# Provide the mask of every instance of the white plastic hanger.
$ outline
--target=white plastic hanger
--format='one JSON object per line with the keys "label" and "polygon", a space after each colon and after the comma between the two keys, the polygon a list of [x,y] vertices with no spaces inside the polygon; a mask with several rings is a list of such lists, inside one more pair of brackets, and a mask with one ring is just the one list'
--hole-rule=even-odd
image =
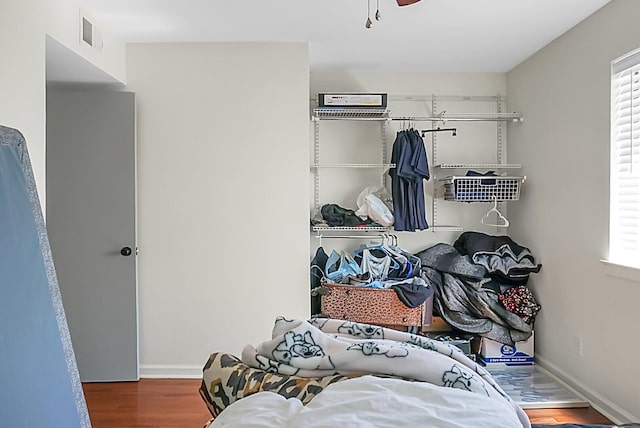
{"label": "white plastic hanger", "polygon": [[[497,207],[497,198],[494,198],[494,206],[485,214],[481,220],[481,223],[488,226],[503,227],[508,227],[510,223],[508,219],[501,214]],[[503,220],[503,224],[496,224],[488,223],[489,218],[492,213],[497,213],[497,221]]]}

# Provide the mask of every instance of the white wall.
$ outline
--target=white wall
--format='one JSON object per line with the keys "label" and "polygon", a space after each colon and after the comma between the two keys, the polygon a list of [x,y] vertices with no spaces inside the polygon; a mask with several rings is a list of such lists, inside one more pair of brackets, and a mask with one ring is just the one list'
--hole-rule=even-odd
{"label": "white wall", "polygon": [[[26,0],[20,2],[4,1],[0,15],[0,51],[4,57],[0,71],[0,124],[20,130],[25,136],[40,196],[41,204],[44,200],[45,124],[45,30],[46,20],[43,0]],[[25,25],[28,21],[31,25]]]}
{"label": "white wall", "polygon": [[[445,110],[449,112],[489,113],[496,112],[497,106],[494,101],[447,102],[442,100],[449,96],[468,96],[477,97],[506,95],[506,75],[502,73],[387,73],[375,72],[337,73],[312,73],[310,95],[313,100],[322,92],[379,92],[389,94],[389,107],[393,117],[408,116],[427,117]],[[380,131],[377,123],[320,121],[320,163],[379,163],[381,154]],[[444,128],[454,127],[458,129],[456,138],[449,133],[437,133],[437,160],[432,159],[431,138],[428,133],[425,140],[432,176],[437,172],[433,168],[436,163],[496,163],[497,153],[496,147],[497,129],[495,122],[473,123],[449,122],[437,125]],[[373,170],[320,169],[320,207],[327,203],[335,203],[346,208],[357,209],[357,196],[366,186],[381,185],[383,170]],[[484,203],[472,204],[444,201],[439,198],[437,208],[437,224],[461,226],[466,230],[477,230],[495,234],[496,229],[484,226],[479,222],[483,216],[493,205]],[[399,245],[407,250],[416,252],[439,242],[453,243],[461,232],[441,231],[434,233],[433,228],[419,232],[395,232],[399,238]],[[310,243],[310,251],[312,255],[320,243],[328,253],[332,249],[353,249],[368,241],[332,239],[323,238],[321,242],[313,234]],[[428,222],[431,228],[435,224],[431,209],[431,199],[434,181],[433,177],[425,186]],[[386,134],[389,153],[401,122],[388,123]],[[420,130],[432,128],[432,122],[416,122],[415,127]],[[438,99],[435,113],[429,97],[434,96]],[[313,138],[311,138],[309,151],[313,162]],[[411,96],[428,100],[418,101],[404,98]],[[315,208],[311,197],[309,210],[313,212]],[[447,174],[441,171],[440,178]],[[309,180],[313,183],[313,172]],[[391,181],[387,180],[389,190]]]}
{"label": "white wall", "polygon": [[[46,33],[75,53],[106,73],[116,81],[125,82],[126,72],[126,45],[116,37],[95,17],[89,9],[82,7],[80,0],[47,0],[47,9]],[[80,25],[81,17],[87,18],[93,25],[94,35],[99,33],[101,40],[94,40],[94,47],[90,46],[80,39]]]}
{"label": "white wall", "polygon": [[221,351],[239,355],[245,345],[259,343],[269,337],[276,315],[306,319],[309,315],[308,260],[308,109],[309,74],[306,43],[206,43],[198,44],[129,44],[127,58],[128,89],[136,93],[138,114],[139,190],[139,246],[140,352],[142,376],[198,376],[210,353]]}
{"label": "white wall", "polygon": [[22,0],[20,1],[3,1],[0,16],[0,50],[3,55],[3,64],[0,70],[0,124],[18,129],[24,134],[27,143],[41,202],[44,208],[45,189],[45,37],[47,33],[96,65],[115,77],[124,79],[124,44],[114,39],[105,30],[105,47],[102,53],[88,52],[80,47],[78,32],[80,2],[75,0]]}
{"label": "white wall", "polygon": [[[637,390],[640,368],[637,363],[640,352],[640,342],[632,339],[640,322],[640,283],[611,276],[600,260],[607,257],[608,248],[610,61],[640,46],[640,28],[637,24],[640,8],[638,0],[617,0],[602,9],[507,74],[508,107],[525,113],[525,123],[510,129],[510,159],[524,164],[524,171],[528,178],[522,200],[511,208],[510,215],[518,220],[510,230],[515,239],[529,243],[537,252],[543,265],[541,273],[531,278],[531,287],[541,302],[543,308],[536,321],[536,360],[577,386],[593,400],[596,406],[616,420],[640,419],[640,403]],[[573,349],[582,339],[582,356]]]}

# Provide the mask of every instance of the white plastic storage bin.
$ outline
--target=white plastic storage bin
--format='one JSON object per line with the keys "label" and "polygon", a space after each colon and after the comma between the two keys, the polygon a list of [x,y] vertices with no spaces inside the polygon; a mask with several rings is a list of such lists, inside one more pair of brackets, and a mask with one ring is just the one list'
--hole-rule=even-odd
{"label": "white plastic storage bin", "polygon": [[445,200],[449,200],[467,202],[482,202],[505,201],[511,201],[519,199],[521,185],[525,177],[477,176],[470,177],[468,176],[458,177],[454,176],[444,179],[445,192],[444,196]]}

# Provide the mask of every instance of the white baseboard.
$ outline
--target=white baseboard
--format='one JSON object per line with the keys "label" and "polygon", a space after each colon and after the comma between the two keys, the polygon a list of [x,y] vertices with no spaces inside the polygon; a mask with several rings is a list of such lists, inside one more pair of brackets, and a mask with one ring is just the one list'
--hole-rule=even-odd
{"label": "white baseboard", "polygon": [[165,365],[148,364],[144,365],[140,365],[140,378],[186,378],[191,379],[202,378],[203,368],[201,365]]}
{"label": "white baseboard", "polygon": [[626,423],[637,420],[634,416],[627,412],[605,397],[592,390],[580,381],[538,355],[536,355],[536,365],[543,370],[556,381],[569,390],[581,398],[589,402],[590,406],[602,414],[616,424]]}

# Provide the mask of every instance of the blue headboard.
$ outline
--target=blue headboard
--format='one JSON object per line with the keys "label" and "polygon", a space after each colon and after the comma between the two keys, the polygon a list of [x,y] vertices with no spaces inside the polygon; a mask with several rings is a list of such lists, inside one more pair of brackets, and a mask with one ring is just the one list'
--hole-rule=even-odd
{"label": "blue headboard", "polygon": [[0,125],[0,426],[16,428],[23,427],[71,428],[91,426],[77,368],[46,231],[24,138],[20,132]]}

